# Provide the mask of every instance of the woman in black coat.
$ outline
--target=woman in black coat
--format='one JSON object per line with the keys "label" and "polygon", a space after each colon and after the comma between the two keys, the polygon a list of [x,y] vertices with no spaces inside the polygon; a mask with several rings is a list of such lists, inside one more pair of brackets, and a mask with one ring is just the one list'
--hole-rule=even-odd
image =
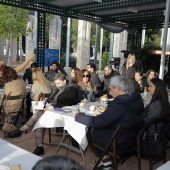
{"label": "woman in black coat", "polygon": [[135,92],[143,93],[145,88],[149,89],[148,88],[148,84],[146,80],[146,79],[143,78],[143,72],[141,71],[136,71],[135,73],[134,88]]}

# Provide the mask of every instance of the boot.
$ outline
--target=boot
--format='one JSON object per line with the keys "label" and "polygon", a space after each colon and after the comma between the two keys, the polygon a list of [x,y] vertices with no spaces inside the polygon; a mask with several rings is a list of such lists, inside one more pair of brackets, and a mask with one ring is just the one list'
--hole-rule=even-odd
{"label": "boot", "polygon": [[33,153],[33,154],[38,155],[43,155],[44,153],[44,148],[41,146],[37,146]]}

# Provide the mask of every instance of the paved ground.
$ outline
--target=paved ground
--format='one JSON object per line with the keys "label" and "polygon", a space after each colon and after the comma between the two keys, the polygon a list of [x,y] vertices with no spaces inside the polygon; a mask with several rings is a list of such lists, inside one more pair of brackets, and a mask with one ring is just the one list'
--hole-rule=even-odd
{"label": "paved ground", "polygon": [[[29,132],[28,134],[23,134],[21,137],[12,139],[6,138],[5,140],[26,150],[32,152],[35,148],[34,136],[33,132]],[[54,128],[53,130],[52,128],[52,141],[50,144],[48,141],[48,133],[47,131],[44,139],[44,143],[45,153],[42,157],[44,158],[49,156],[51,155],[55,155],[56,153],[56,148],[61,138],[61,136],[57,135]],[[119,165],[118,168],[120,170],[137,170],[137,160],[135,156],[134,156],[129,159],[122,165]],[[97,159],[96,158],[92,152],[87,148],[85,152],[85,157],[87,165],[87,170],[92,170],[92,167],[88,164],[92,161]],[[75,153],[71,151],[69,151],[68,156],[74,159],[81,164],[83,164],[83,162],[80,154]],[[142,170],[149,170],[149,165],[148,161],[144,160],[142,160]],[[67,153],[65,148],[60,148],[57,154],[62,155],[66,155],[66,153]],[[154,165],[154,169],[155,169],[161,165],[162,163],[163,162],[159,162]],[[167,152],[168,152],[167,156],[167,160],[170,160],[170,149],[168,149]],[[3,133],[1,129],[0,132],[0,138],[4,139]]]}

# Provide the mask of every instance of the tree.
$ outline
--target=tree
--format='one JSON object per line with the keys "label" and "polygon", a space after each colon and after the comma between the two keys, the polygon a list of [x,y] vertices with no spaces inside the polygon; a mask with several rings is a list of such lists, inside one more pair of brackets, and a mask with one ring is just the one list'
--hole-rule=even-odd
{"label": "tree", "polygon": [[108,64],[109,56],[109,52],[105,52],[107,51],[103,52],[102,57],[102,68],[106,67]]}
{"label": "tree", "polygon": [[[10,40],[7,45],[6,51],[6,55],[5,59],[4,64],[9,64],[7,65],[12,66],[12,55],[11,55],[13,52],[12,45],[12,41],[13,43],[14,38],[18,38],[19,37],[19,33],[23,34],[21,35],[26,35],[26,26],[28,18],[28,11],[23,9],[9,6],[0,5],[0,25],[0,34],[2,35],[9,40]],[[9,49],[10,51],[10,57],[9,54]],[[9,59],[8,57],[9,55]]]}

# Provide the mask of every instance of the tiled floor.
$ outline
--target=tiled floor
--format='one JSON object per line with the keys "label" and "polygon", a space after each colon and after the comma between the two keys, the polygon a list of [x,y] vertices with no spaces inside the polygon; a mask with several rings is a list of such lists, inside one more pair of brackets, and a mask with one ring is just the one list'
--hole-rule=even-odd
{"label": "tiled floor", "polygon": [[[7,138],[5,140],[26,150],[32,152],[35,148],[34,136],[33,132],[29,132],[28,134],[22,134],[22,136],[18,138],[11,139]],[[48,135],[47,131],[44,139],[44,143],[45,153],[42,157],[44,158],[49,156],[51,155],[55,155],[56,153],[56,148],[62,136],[56,135],[55,129],[52,129],[52,141],[50,144],[48,141]],[[118,168],[120,170],[137,170],[137,160],[135,156],[134,156],[129,159],[122,165],[119,165]],[[87,149],[85,152],[85,157],[87,166],[86,169],[88,170],[92,170],[92,167],[88,164],[92,161],[97,159],[96,158],[92,152],[87,148]],[[83,162],[80,154],[74,153],[73,151],[69,151],[68,157],[70,157],[74,159],[82,164],[83,164]],[[142,170],[149,170],[149,165],[148,161],[144,160],[142,160]],[[62,155],[66,155],[66,149],[62,148],[60,148],[57,154]],[[160,166],[161,166],[162,162],[159,162],[154,165],[154,169],[155,169]],[[168,148],[167,161],[170,159],[170,151]],[[0,132],[0,138],[4,139],[3,133],[1,129]]]}

